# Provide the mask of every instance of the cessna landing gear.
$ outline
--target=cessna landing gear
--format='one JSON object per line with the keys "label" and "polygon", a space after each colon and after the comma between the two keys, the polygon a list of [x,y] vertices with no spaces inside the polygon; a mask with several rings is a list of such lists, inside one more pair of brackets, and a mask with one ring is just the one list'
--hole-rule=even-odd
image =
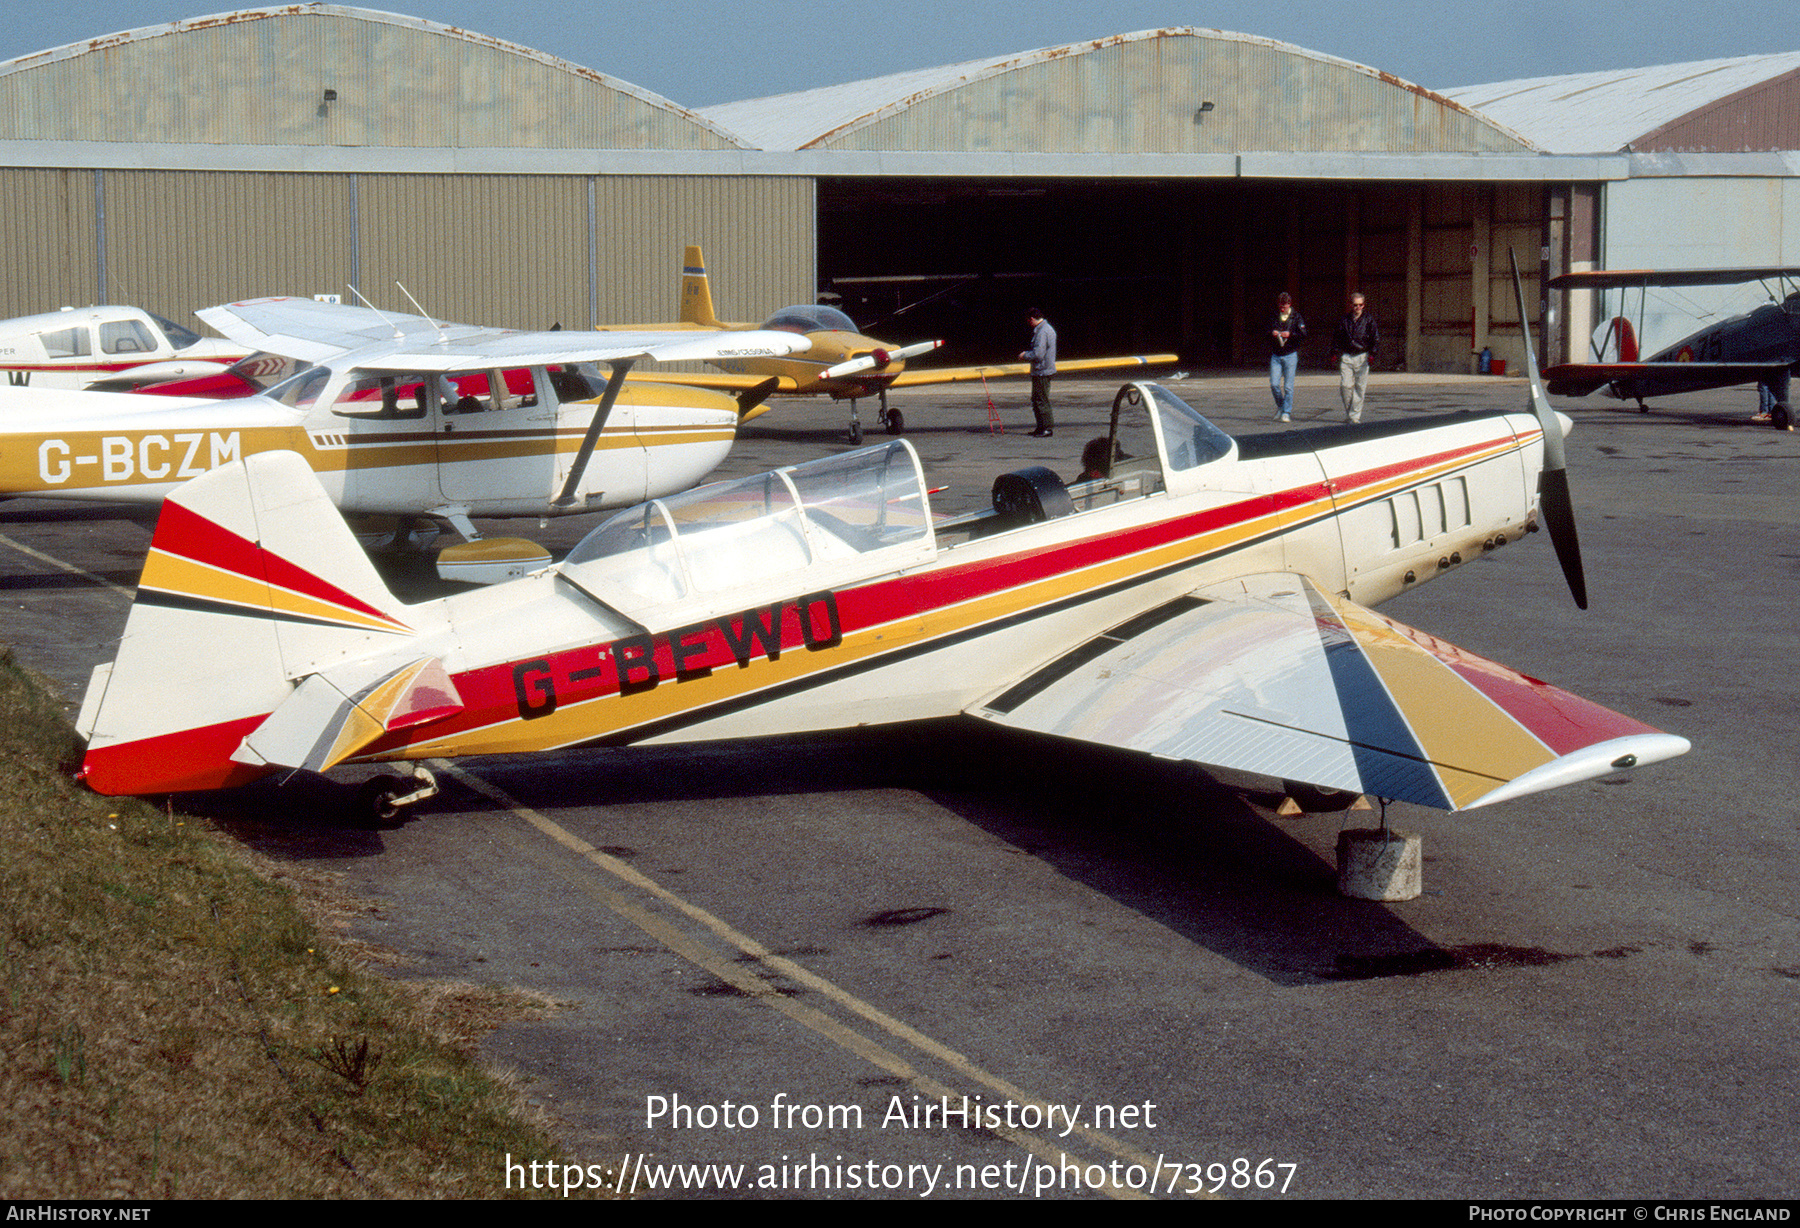
{"label": "cessna landing gear", "polygon": [[1643,413],[1647,413],[1649,408],[1646,403],[1642,398],[1637,398],[1638,412]]}
{"label": "cessna landing gear", "polygon": [[856,398],[852,398],[850,402],[851,408],[851,416],[848,429],[848,442],[854,446],[861,444],[863,437],[863,428],[860,420]]}
{"label": "cessna landing gear", "polygon": [[1776,404],[1771,408],[1770,417],[1771,425],[1778,430],[1791,430],[1793,423],[1793,416],[1790,404],[1782,402]]}
{"label": "cessna landing gear", "polygon": [[354,812],[362,825],[373,829],[390,825],[405,809],[438,793],[439,787],[432,772],[422,766],[415,767],[411,776],[384,774],[370,778],[359,787]]}

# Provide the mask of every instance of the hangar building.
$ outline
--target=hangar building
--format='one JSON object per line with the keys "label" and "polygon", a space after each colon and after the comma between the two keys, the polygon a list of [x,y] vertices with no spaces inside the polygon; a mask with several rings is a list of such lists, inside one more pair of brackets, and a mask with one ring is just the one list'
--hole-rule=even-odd
{"label": "hangar building", "polygon": [[[1626,175],[1575,187],[1564,268],[1718,268],[1800,266],[1800,67],[1800,51],[1629,69],[1500,82],[1448,91],[1450,97],[1503,123],[1552,154],[1607,152],[1624,158]],[[1704,316],[1741,314],[1763,300],[1764,288],[1754,283],[1738,288],[1692,288],[1652,295],[1644,307],[1643,338],[1652,349],[1690,333]],[[1630,308],[1615,291],[1608,304],[1590,302],[1592,294],[1567,295],[1568,329],[1578,359],[1580,340],[1614,308]]]}
{"label": "hangar building", "polygon": [[1019,348],[1019,308],[1040,302],[1058,322],[1070,354],[1173,348],[1201,366],[1258,360],[1260,318],[1286,287],[1322,332],[1353,286],[1365,290],[1384,325],[1383,366],[1461,372],[1483,345],[1516,362],[1520,343],[1506,252],[1516,249],[1532,281],[1581,252],[1582,203],[1633,177],[1636,153],[1556,150],[1471,105],[1363,66],[1264,38],[1195,28],[1157,30],[694,111],[599,72],[464,30],[329,3],[234,12],[127,32],[0,63],[0,179],[10,199],[0,316],[67,303],[130,301],[177,319],[208,303],[268,293],[339,293],[346,284],[401,310],[397,279],[434,315],[518,327],[666,319],[674,314],[681,245],[704,243],[722,315],[749,320],[825,289],[898,298],[903,276],[927,293],[962,275],[990,274],[883,331],[904,341],[954,323],[950,361],[991,358]]}

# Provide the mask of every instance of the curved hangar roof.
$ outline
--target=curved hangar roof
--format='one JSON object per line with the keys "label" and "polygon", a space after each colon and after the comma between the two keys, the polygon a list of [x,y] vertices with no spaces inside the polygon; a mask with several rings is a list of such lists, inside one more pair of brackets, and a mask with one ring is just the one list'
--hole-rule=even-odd
{"label": "curved hangar roof", "polygon": [[531,49],[421,19],[330,4],[312,3],[225,13],[128,31],[0,62],[0,139],[212,144],[625,149],[734,149],[742,144],[701,117],[638,87]]}
{"label": "curved hangar roof", "polygon": [[990,60],[976,60],[808,91],[705,108],[701,114],[762,150],[807,149],[1127,153],[1231,153],[1246,151],[1531,152],[1530,143],[1464,105],[1374,69],[1274,40],[1215,30],[1185,27],[1145,31]]}
{"label": "curved hangar roof", "polygon": [[1537,145],[1552,153],[1614,152],[1629,146],[1638,152],[1690,150],[1723,152],[1796,148],[1800,140],[1800,51],[1518,80],[1446,90],[1452,98],[1528,135]]}

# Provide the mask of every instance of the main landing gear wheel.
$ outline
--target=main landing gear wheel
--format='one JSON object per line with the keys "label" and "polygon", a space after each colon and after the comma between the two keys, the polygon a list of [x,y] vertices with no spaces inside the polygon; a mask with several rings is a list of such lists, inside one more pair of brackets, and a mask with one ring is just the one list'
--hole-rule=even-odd
{"label": "main landing gear wheel", "polygon": [[853,418],[849,425],[848,432],[848,440],[853,446],[861,444],[863,437],[863,429],[859,420]]}
{"label": "main landing gear wheel", "polygon": [[902,435],[904,424],[903,416],[899,410],[890,410],[887,415],[886,428],[887,434],[891,436]]}
{"label": "main landing gear wheel", "polygon": [[439,787],[432,772],[419,766],[411,777],[384,773],[366,780],[358,789],[354,814],[364,827],[377,828],[391,825],[412,805],[436,795]]}
{"label": "main landing gear wheel", "polygon": [[1310,785],[1290,780],[1283,780],[1284,791],[1305,813],[1330,813],[1348,810],[1359,795],[1354,792]]}
{"label": "main landing gear wheel", "polygon": [[1771,425],[1778,430],[1790,430],[1794,421],[1791,406],[1785,403],[1778,403],[1771,408],[1770,417]]}

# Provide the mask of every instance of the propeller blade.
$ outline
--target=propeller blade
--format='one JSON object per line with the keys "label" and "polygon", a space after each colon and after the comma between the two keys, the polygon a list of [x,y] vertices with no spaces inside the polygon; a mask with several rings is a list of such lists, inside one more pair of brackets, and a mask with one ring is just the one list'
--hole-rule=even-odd
{"label": "propeller blade", "polygon": [[897,349],[881,349],[827,368],[820,375],[819,379],[834,379],[868,370],[883,368],[893,361],[907,359],[929,351],[945,344],[940,339],[918,343]]}
{"label": "propeller blade", "polygon": [[1585,578],[1567,475],[1562,423],[1545,394],[1530,336],[1527,312],[1516,254],[1509,250],[1521,325],[1531,405],[1540,423],[1543,434],[1543,461],[1538,484],[1540,518],[1549,534],[1559,562],[1576,605],[1584,611],[1587,607]]}

